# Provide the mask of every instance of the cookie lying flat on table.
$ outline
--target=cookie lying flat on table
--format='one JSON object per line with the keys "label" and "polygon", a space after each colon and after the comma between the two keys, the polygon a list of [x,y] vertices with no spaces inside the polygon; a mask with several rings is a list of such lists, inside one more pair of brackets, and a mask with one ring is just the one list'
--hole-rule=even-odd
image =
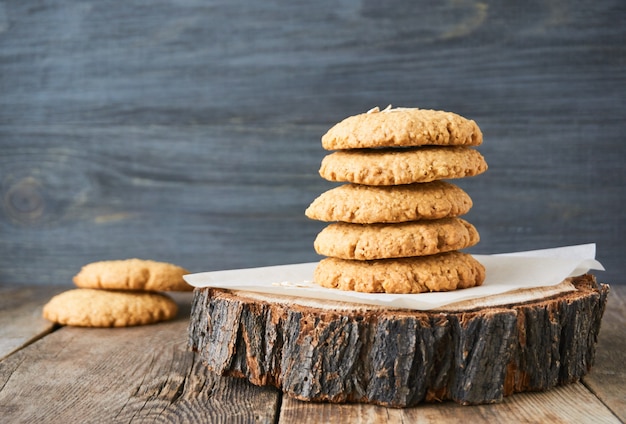
{"label": "cookie lying flat on table", "polygon": [[171,319],[176,316],[178,309],[176,302],[168,296],[158,293],[88,289],[73,289],[55,296],[43,307],[43,318],[64,325],[87,327],[122,327],[151,324]]}
{"label": "cookie lying flat on table", "polygon": [[330,128],[322,138],[322,145],[325,150],[333,150],[361,148],[400,147],[430,145],[443,145],[448,146],[455,145],[476,146],[481,144],[483,139],[481,131],[476,123],[457,114],[450,112],[412,108],[401,108],[380,110],[376,107],[369,112],[349,117]]}
{"label": "cookie lying flat on table", "polygon": [[429,146],[425,147],[400,149],[379,149],[371,150],[363,149],[338,151],[328,155],[323,159],[319,171],[320,176],[328,181],[347,182],[369,185],[394,185],[426,182],[442,179],[453,179],[474,176],[486,171],[487,165],[483,157],[477,150],[466,147],[452,147]]}
{"label": "cookie lying flat on table", "polygon": [[393,293],[402,294],[444,291],[473,287],[481,285],[485,278],[485,267],[470,255],[456,251],[427,256],[395,259],[386,259],[370,261],[349,260],[334,258],[326,258],[320,261],[314,272],[314,281],[324,287],[371,293]]}
{"label": "cookie lying flat on table", "polygon": [[467,248],[477,244],[479,240],[479,233],[471,223],[459,218],[445,218],[438,220],[426,220],[403,223],[381,224],[368,224],[334,223],[329,225],[320,232],[315,240],[314,245],[316,252],[321,255],[345,259],[368,260],[429,255]]}
{"label": "cookie lying flat on table", "polygon": [[124,260],[103,261],[86,264],[73,279],[76,286],[83,288],[90,288],[120,290],[172,291],[190,291],[194,288],[186,283],[182,276],[190,273],[182,267],[168,263],[138,259],[128,259]]}
{"label": "cookie lying flat on table", "polygon": [[394,186],[374,186],[347,184],[334,188],[323,193],[311,203],[305,212],[306,216],[315,220],[330,222],[336,221],[367,224],[372,223],[385,223],[413,221],[423,219],[438,219],[442,218],[460,216],[468,212],[472,206],[472,201],[469,195],[458,186],[444,181],[433,181],[433,182]]}

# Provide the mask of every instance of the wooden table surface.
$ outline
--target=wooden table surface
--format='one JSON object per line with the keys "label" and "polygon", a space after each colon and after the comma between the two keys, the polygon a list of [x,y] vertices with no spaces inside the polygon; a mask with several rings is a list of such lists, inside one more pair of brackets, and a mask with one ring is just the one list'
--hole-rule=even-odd
{"label": "wooden table surface", "polygon": [[580,382],[541,393],[523,393],[507,397],[500,405],[462,406],[454,403],[424,404],[413,408],[395,409],[359,404],[343,405],[308,403],[292,399],[273,388],[255,386],[242,379],[217,376],[207,371],[187,347],[187,329],[192,293],[182,293],[175,296],[181,308],[176,320],[155,325],[114,329],[95,329],[53,326],[41,317],[42,306],[55,294],[71,288],[67,286],[30,286],[0,284],[0,415],[6,423],[39,422],[212,422],[314,423],[327,422],[376,423],[389,422],[434,422],[615,423],[626,422],[626,370],[622,367],[626,360],[626,286],[612,286],[602,324],[595,363],[590,373]]}

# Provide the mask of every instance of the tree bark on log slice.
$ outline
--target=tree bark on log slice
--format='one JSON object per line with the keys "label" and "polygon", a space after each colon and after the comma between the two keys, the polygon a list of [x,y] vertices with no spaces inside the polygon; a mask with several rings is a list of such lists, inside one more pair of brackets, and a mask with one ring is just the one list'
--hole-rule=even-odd
{"label": "tree bark on log slice", "polygon": [[292,298],[205,288],[195,290],[189,328],[189,344],[208,368],[218,374],[242,377],[257,385],[273,385],[292,397],[303,400],[338,402],[362,402],[394,407],[408,407],[419,403],[450,400],[463,404],[495,403],[516,392],[545,390],[558,385],[575,382],[588,372],[593,363],[597,339],[609,289],[607,284],[598,284],[591,274],[571,279],[576,290],[531,302],[465,311],[428,311],[394,310],[364,305],[331,303],[322,301],[294,302]]}

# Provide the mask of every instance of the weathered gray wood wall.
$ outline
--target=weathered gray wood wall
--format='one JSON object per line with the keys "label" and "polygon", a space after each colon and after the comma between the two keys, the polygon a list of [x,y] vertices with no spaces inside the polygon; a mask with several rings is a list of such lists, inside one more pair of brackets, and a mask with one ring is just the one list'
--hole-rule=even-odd
{"label": "weathered gray wood wall", "polygon": [[0,1],[0,283],[70,283],[71,276],[86,262],[105,259],[139,257],[175,262],[194,272],[317,260],[311,243],[323,224],[308,220],[302,212],[315,197],[332,186],[316,174],[323,155],[319,138],[333,123],[377,105],[412,106],[450,110],[477,120],[486,138],[481,150],[491,166],[486,174],[459,183],[473,196],[475,206],[467,217],[478,227],[483,240],[472,252],[488,253],[597,242],[599,258],[609,270],[598,278],[611,283],[626,283],[624,260],[626,227],[625,200],[626,66],[626,2],[617,0],[503,2],[497,1],[248,1],[22,1]]}

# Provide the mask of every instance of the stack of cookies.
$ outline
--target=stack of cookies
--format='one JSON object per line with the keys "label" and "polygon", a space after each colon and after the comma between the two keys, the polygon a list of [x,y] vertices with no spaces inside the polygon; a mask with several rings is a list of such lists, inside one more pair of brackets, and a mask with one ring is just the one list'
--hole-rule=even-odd
{"label": "stack of cookies", "polygon": [[148,260],[134,259],[95,262],[85,265],[73,280],[78,288],[66,291],[52,298],[43,308],[43,317],[51,321],[63,325],[87,327],[121,327],[150,324],[175,318],[179,306],[171,297],[161,292],[172,291],[189,291],[194,289],[183,280],[183,275],[188,274],[185,269],[173,264]]}
{"label": "stack of cookies", "polygon": [[473,225],[459,217],[468,212],[472,206],[472,199],[460,187],[444,180],[468,177],[480,174],[488,168],[483,156],[473,147],[482,144],[482,134],[475,122],[449,112],[406,108],[382,109],[375,108],[366,113],[347,118],[330,129],[321,139],[324,149],[336,151],[323,158],[319,174],[328,181],[346,183],[324,193],[312,202],[305,212],[309,218],[331,223],[319,233],[314,243],[315,251],[324,257],[315,270],[314,281],[324,287],[375,293],[416,293],[453,290],[481,285],[485,277],[484,267],[469,254],[459,251],[479,243],[479,234]]}

